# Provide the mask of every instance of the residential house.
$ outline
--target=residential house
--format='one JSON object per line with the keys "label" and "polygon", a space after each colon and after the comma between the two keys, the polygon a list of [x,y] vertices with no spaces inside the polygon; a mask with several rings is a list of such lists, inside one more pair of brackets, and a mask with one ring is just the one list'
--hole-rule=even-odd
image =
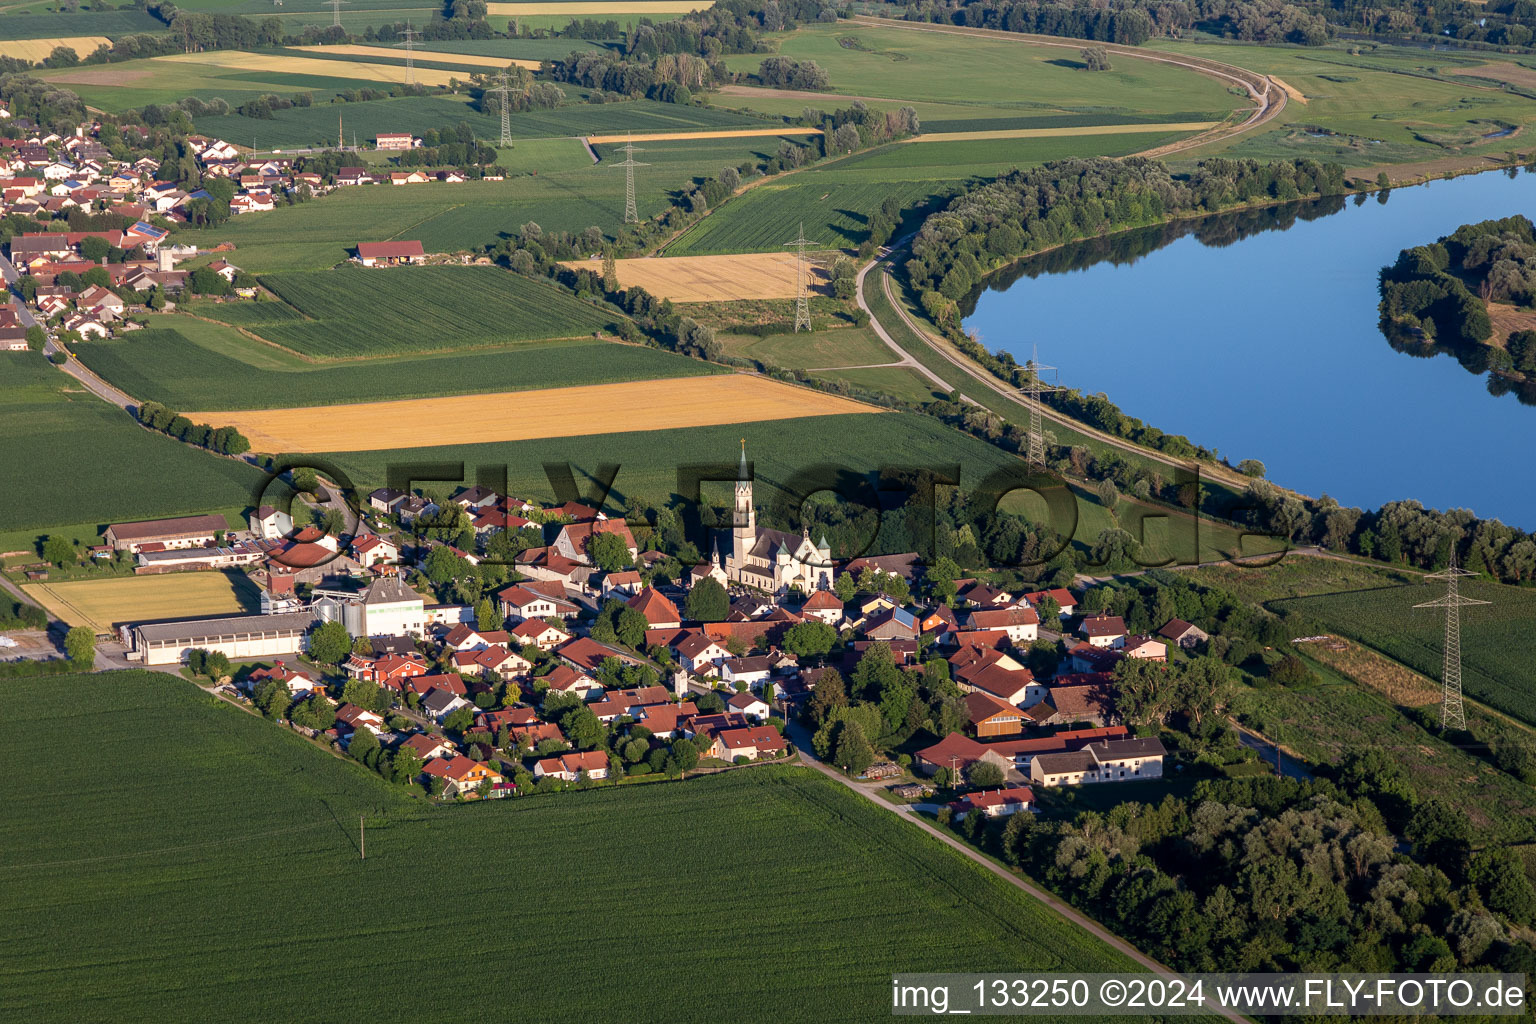
{"label": "residential house", "polygon": [[602,532],[618,536],[624,543],[632,560],[638,555],[638,548],[627,524],[621,519],[596,519],[566,524],[561,527],[551,548],[563,557],[582,564],[592,564],[587,550],[592,537]]}
{"label": "residential house", "polygon": [[1090,743],[1078,751],[1059,754],[1041,754],[1034,757],[1030,771],[1031,782],[1045,786],[1071,785],[1115,781],[1128,781],[1160,778],[1166,750],[1156,737],[1135,737]]}
{"label": "residential house", "polygon": [[751,689],[759,689],[771,674],[775,663],[773,659],[766,655],[743,657],[727,657],[719,663],[719,675],[722,681],[733,687],[744,684]]}
{"label": "residential house", "polygon": [[880,610],[864,622],[862,629],[866,637],[872,640],[910,640],[919,635],[919,627],[915,615],[903,609],[894,607]]}
{"label": "residential house", "polygon": [[1209,635],[1198,627],[1181,619],[1173,618],[1158,631],[1157,635],[1185,650],[1193,648],[1209,639]]}
{"label": "residential house", "polygon": [[293,529],[294,524],[291,515],[287,512],[269,505],[261,505],[249,518],[249,528],[258,539],[267,540],[276,540],[287,536]]}
{"label": "residential house", "polygon": [[714,673],[719,665],[730,657],[730,652],[722,642],[716,640],[704,632],[689,630],[685,636],[670,646],[680,665],[689,672],[702,675]]}
{"label": "residential house", "polygon": [[462,697],[446,689],[433,688],[422,700],[420,706],[422,713],[429,716],[439,724],[461,708],[471,708],[475,706]]}
{"label": "residential house", "polygon": [[1092,682],[1070,685],[1054,685],[1050,687],[1049,705],[1055,711],[1036,719],[1039,724],[1069,724],[1087,722],[1097,726],[1102,726],[1115,715],[1112,676],[1107,675]]}
{"label": "residential house", "polygon": [[1134,635],[1126,638],[1122,653],[1127,657],[1163,663],[1168,661],[1168,645],[1160,639],[1144,635]]}
{"label": "residential house", "polygon": [[978,812],[987,817],[1002,817],[1035,809],[1032,789],[1022,786],[986,792],[970,793],[951,803],[950,807],[954,820],[963,820],[968,813]]}
{"label": "residential house", "polygon": [[532,644],[542,650],[548,651],[571,639],[571,634],[540,619],[528,619],[515,625],[508,633],[511,640],[522,645]]}
{"label": "residential house", "polygon": [[602,579],[600,594],[604,600],[613,595],[626,600],[640,593],[644,585],[640,573],[634,570],[628,570],[619,572],[608,573]]}
{"label": "residential house", "polygon": [[320,685],[311,674],[290,667],[281,660],[277,660],[273,666],[260,668],[252,671],[241,686],[248,692],[254,693],[263,683],[273,680],[283,682],[290,694],[297,695],[313,692]]}
{"label": "residential house", "polygon": [[681,615],[675,604],[653,587],[646,587],[627,602],[627,606],[640,612],[645,618],[649,628],[678,628],[681,624]]}
{"label": "residential house", "polygon": [[608,773],[608,755],[600,750],[580,753],[567,753],[536,761],[533,774],[538,778],[548,776],[571,782],[576,781],[583,772],[588,779],[597,780],[607,779]]}
{"label": "residential house", "polygon": [[386,730],[383,717],[378,713],[353,704],[343,704],[336,712],[336,722],[349,733],[364,727],[376,735],[382,735]]}
{"label": "residential house", "polygon": [[845,617],[844,603],[831,592],[824,590],[816,590],[802,605],[800,611],[802,616],[808,619],[815,619],[835,627],[841,625]]}
{"label": "residential house", "polygon": [[397,563],[400,557],[399,548],[394,542],[379,535],[369,534],[355,539],[351,546],[352,557],[364,568]]}
{"label": "residential house", "polygon": [[787,745],[779,731],[766,725],[720,730],[708,754],[713,757],[733,761],[739,758],[754,760],[760,757],[777,757],[785,752]]}
{"label": "residential house", "polygon": [[443,737],[427,733],[416,733],[401,742],[398,749],[409,749],[416,753],[424,764],[438,758],[452,759],[458,750],[453,744]]}
{"label": "residential house", "polygon": [[1122,617],[1105,615],[1084,617],[1080,624],[1079,633],[1093,647],[1120,649],[1125,645],[1126,628]]}
{"label": "residential house", "polygon": [[1036,611],[1030,608],[1013,606],[1005,608],[983,608],[968,612],[964,618],[964,625],[968,631],[1004,631],[1011,642],[1016,645],[1032,642],[1038,638],[1039,617]]}
{"label": "residential house", "polygon": [[376,148],[382,150],[407,150],[412,148],[418,143],[409,132],[378,133],[375,138]]}
{"label": "residential house", "polygon": [[404,492],[386,487],[375,490],[369,494],[368,499],[369,506],[374,510],[386,514],[390,514],[396,511],[399,507],[410,495]]}
{"label": "residential house", "polygon": [[447,797],[474,797],[482,785],[497,786],[504,782],[504,778],[487,765],[461,755],[456,755],[451,758],[439,757],[427,763],[422,772],[429,777],[441,779],[443,784],[443,795]]}
{"label": "residential house", "polygon": [[755,694],[750,689],[733,695],[725,704],[727,711],[744,715],[750,719],[758,721],[765,721],[771,713],[771,707],[765,700]]}
{"label": "residential house", "polygon": [[568,664],[560,664],[547,674],[539,678],[543,680],[551,691],[572,694],[585,701],[603,692],[603,688],[591,675]]}

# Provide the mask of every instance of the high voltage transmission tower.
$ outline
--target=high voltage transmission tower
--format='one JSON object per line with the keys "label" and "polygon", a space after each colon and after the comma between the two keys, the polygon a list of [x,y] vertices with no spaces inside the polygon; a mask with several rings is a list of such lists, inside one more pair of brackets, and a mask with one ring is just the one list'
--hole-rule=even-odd
{"label": "high voltage transmission tower", "polygon": [[1044,437],[1042,426],[1043,395],[1058,389],[1059,382],[1046,383],[1042,375],[1044,371],[1056,372],[1058,368],[1038,363],[1038,347],[1034,346],[1031,361],[1025,366],[1030,374],[1025,386],[1011,393],[1024,396],[1024,402],[1029,414],[1029,426],[1026,456],[1027,465],[1032,469],[1044,470],[1046,466]]}
{"label": "high voltage transmission tower", "polygon": [[512,140],[510,130],[510,91],[509,78],[506,71],[502,70],[499,74],[499,84],[489,91],[499,96],[500,104],[500,136],[499,145],[503,147],[512,147]]}
{"label": "high voltage transmission tower", "polygon": [[1460,608],[1465,606],[1488,605],[1492,602],[1463,597],[1459,591],[1459,579],[1479,575],[1458,567],[1453,547],[1449,566],[1440,572],[1429,574],[1424,578],[1447,581],[1447,592],[1444,597],[1415,605],[1414,608],[1445,608],[1445,630],[1442,684],[1442,728],[1465,729],[1461,679],[1460,636]]}
{"label": "high voltage transmission tower", "polygon": [[417,35],[408,21],[403,34],[403,43],[399,44],[405,48],[406,66],[406,85],[414,84],[414,55],[413,50],[414,40]]}
{"label": "high voltage transmission tower", "polygon": [[340,9],[341,5],[349,2],[349,0],[325,0],[326,4],[331,7],[333,18],[332,27],[341,27],[340,14]]}
{"label": "high voltage transmission tower", "polygon": [[627,141],[622,149],[626,156],[626,161],[616,166],[624,168],[626,177],[625,211],[623,221],[627,224],[639,222],[636,202],[634,180],[634,168],[648,166],[648,164],[634,161],[633,154],[644,150],[633,146],[631,142]]}
{"label": "high voltage transmission tower", "polygon": [[819,247],[805,239],[802,220],[796,239],[784,245],[795,250],[796,298],[794,329],[797,334],[802,329],[810,332],[812,328],[808,299],[809,281],[809,264],[807,253]]}

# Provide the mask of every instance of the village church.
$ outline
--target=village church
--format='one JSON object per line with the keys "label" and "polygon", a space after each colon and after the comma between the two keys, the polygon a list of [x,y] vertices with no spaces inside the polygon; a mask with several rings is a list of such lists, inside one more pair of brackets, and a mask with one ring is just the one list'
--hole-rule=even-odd
{"label": "village church", "polygon": [[799,536],[792,533],[757,527],[753,502],[753,487],[743,442],[738,477],[735,483],[730,546],[722,555],[719,538],[715,541],[713,557],[729,580],[777,595],[795,587],[806,593],[831,589],[833,570],[830,548],[824,535],[818,544],[810,540],[808,525]]}

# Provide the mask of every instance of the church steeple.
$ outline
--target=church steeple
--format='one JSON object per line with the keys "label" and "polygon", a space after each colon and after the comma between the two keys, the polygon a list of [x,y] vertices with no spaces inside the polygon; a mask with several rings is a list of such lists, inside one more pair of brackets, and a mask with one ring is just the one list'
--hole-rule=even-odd
{"label": "church steeple", "polygon": [[737,480],[734,489],[734,503],[732,519],[732,550],[734,563],[739,569],[745,567],[748,554],[756,544],[757,538],[753,500],[753,487],[749,466],[745,453],[745,439],[741,440],[742,447]]}

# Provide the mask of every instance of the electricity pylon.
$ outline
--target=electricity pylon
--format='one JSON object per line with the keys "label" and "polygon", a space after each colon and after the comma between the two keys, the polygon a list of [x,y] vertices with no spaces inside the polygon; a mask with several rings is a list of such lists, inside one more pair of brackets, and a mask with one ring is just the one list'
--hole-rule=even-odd
{"label": "electricity pylon", "polygon": [[413,50],[414,40],[418,34],[414,30],[408,21],[403,34],[403,43],[399,44],[405,48],[406,66],[406,80],[405,84],[409,85],[414,83],[414,55]]}
{"label": "electricity pylon", "polygon": [[498,95],[500,99],[500,136],[499,145],[503,147],[511,147],[512,141],[510,130],[510,93],[509,78],[506,71],[502,70],[499,74],[499,85],[489,91]]}
{"label": "electricity pylon", "polygon": [[784,245],[795,250],[796,296],[794,330],[797,334],[802,328],[808,332],[812,330],[808,299],[809,279],[809,264],[806,253],[819,248],[805,238],[802,220],[796,239]]}
{"label": "electricity pylon", "polygon": [[1030,421],[1027,462],[1031,468],[1044,471],[1046,465],[1042,424],[1042,395],[1057,388],[1055,383],[1048,384],[1043,381],[1042,371],[1056,372],[1058,367],[1042,365],[1038,361],[1038,347],[1034,346],[1028,368],[1031,372],[1029,382],[1023,390],[1027,393]]}
{"label": "electricity pylon", "polygon": [[350,2],[348,0],[325,0],[326,4],[331,7],[333,16],[332,27],[341,27],[340,14],[340,5]]}
{"label": "electricity pylon", "polygon": [[648,165],[649,164],[634,161],[633,153],[645,151],[635,146],[627,140],[623,148],[627,160],[617,166],[625,168],[626,180],[625,211],[623,221],[627,224],[639,222],[636,202],[634,180],[634,168]]}
{"label": "electricity pylon", "polygon": [[1491,602],[1464,597],[1459,592],[1459,579],[1479,575],[1458,567],[1453,547],[1449,566],[1440,572],[1428,574],[1425,579],[1446,580],[1447,592],[1444,597],[1415,605],[1414,608],[1444,608],[1446,613],[1442,683],[1442,728],[1465,729],[1461,679],[1460,636],[1460,607],[1491,604]]}

